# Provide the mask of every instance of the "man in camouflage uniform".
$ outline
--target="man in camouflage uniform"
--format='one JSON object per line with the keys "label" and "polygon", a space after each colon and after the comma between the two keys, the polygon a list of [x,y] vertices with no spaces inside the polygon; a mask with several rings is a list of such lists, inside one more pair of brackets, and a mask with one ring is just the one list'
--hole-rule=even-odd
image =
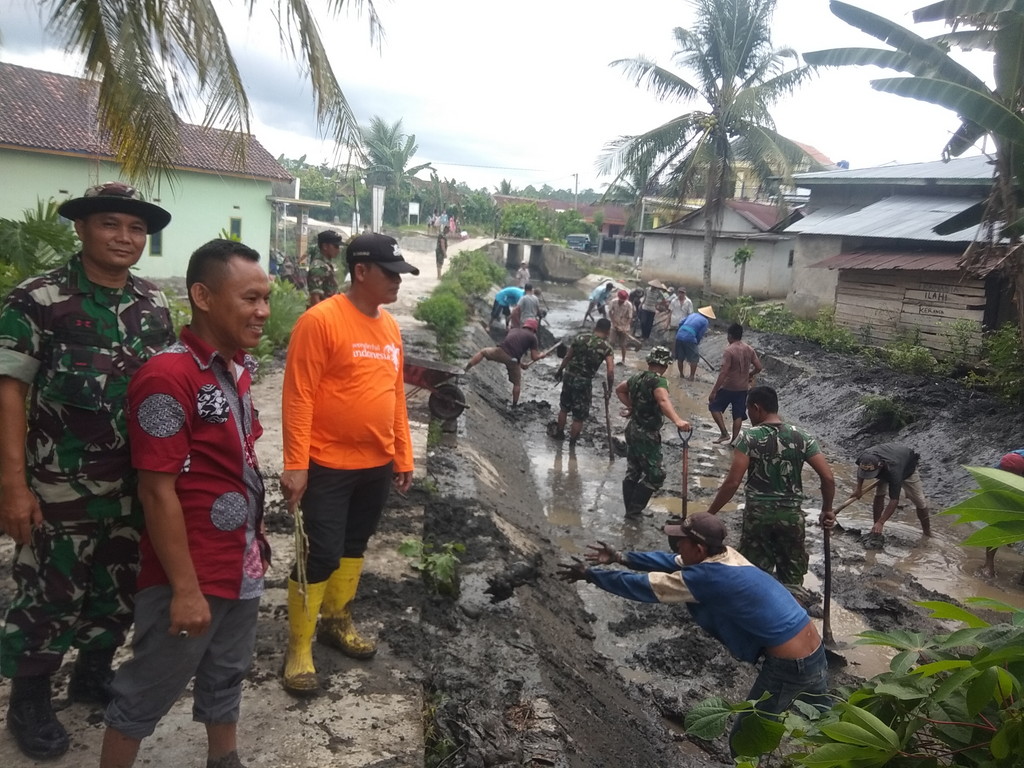
{"label": "man in camouflage uniform", "polygon": [[73,222],[83,248],[67,265],[19,284],[3,301],[0,319],[0,527],[17,542],[13,571],[17,592],[0,631],[0,674],[13,679],[7,723],[23,753],[35,759],[55,758],[68,749],[69,737],[52,710],[50,679],[70,647],[80,649],[68,689],[71,700],[105,704],[108,699],[112,656],[131,626],[141,517],[127,443],[124,404],[129,378],[150,356],[175,340],[167,301],[156,286],[131,274],[130,269],[140,258],[149,234],[159,231],[171,220],[168,211],[144,201],[132,187],[110,181],[64,203],[58,211]]}
{"label": "man in camouflage uniform", "polygon": [[343,237],[337,232],[332,230],[324,230],[317,235],[317,250],[311,257],[308,267],[306,280],[309,297],[308,306],[313,306],[323,300],[331,297],[338,293],[335,260],[340,252]]}
{"label": "man in camouflage uniform", "polygon": [[747,408],[752,427],[743,432],[737,440],[730,469],[707,512],[717,514],[733,496],[746,474],[746,499],[739,550],[748,560],[769,573],[774,570],[776,578],[801,598],[803,578],[807,571],[808,557],[806,550],[804,516],[800,506],[804,499],[801,475],[803,464],[807,463],[819,475],[823,517],[831,512],[835,488],[832,472],[815,439],[798,427],[784,423],[778,415],[778,395],[770,386],[756,386],[747,395]]}
{"label": "man in camouflage uniform", "polygon": [[648,370],[639,372],[617,386],[614,392],[625,406],[623,415],[629,417],[626,429],[627,461],[628,468],[622,483],[626,517],[640,517],[653,493],[664,484],[666,474],[662,465],[661,434],[663,416],[669,418],[678,429],[686,431],[691,429],[690,424],[679,417],[668,397],[668,384],[664,374],[673,359],[667,347],[657,346],[647,355]]}
{"label": "man in camouflage uniform", "polygon": [[609,335],[611,324],[607,318],[599,318],[592,333],[581,333],[575,337],[555,374],[556,380],[562,381],[557,429],[553,436],[559,440],[565,439],[564,429],[568,414],[572,411],[573,419],[570,430],[570,445],[575,444],[582,430],[584,421],[589,415],[592,399],[592,382],[603,361],[606,365],[607,387],[606,396],[610,397],[614,383],[614,358],[613,351],[607,340]]}

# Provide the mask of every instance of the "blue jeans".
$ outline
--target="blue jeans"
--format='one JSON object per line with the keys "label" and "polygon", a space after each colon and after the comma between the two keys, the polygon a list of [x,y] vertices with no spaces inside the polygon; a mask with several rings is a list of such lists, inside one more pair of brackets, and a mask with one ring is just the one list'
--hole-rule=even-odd
{"label": "blue jeans", "polygon": [[[782,659],[764,656],[759,673],[746,699],[757,700],[767,691],[772,695],[756,705],[757,711],[767,714],[783,714],[795,700],[800,700],[824,710],[830,707],[830,701],[827,692],[827,662],[824,646],[819,644],[818,649],[810,655],[801,659]],[[730,732],[730,751],[733,738],[744,720],[751,713],[745,713],[738,716]]]}

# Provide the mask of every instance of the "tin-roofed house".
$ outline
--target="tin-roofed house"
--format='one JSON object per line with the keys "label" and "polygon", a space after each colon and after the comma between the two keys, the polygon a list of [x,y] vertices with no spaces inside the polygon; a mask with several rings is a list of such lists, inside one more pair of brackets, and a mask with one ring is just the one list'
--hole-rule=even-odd
{"label": "tin-roofed house", "polygon": [[[0,62],[0,217],[18,219],[26,209],[34,209],[38,200],[61,200],[81,194],[89,185],[123,178],[109,145],[98,128],[96,82]],[[246,140],[244,163],[238,164],[234,145],[228,132],[180,123],[180,153],[172,176],[154,189],[141,188],[145,197],[172,212],[172,223],[162,232],[152,236],[137,268],[141,275],[155,278],[184,276],[189,255],[198,246],[224,232],[236,236],[262,254],[266,267],[272,232],[272,183],[292,180],[290,175],[254,137]]]}
{"label": "tin-roofed house", "polygon": [[987,157],[980,156],[885,167],[798,174],[795,183],[811,192],[803,217],[786,227],[785,233],[796,233],[792,287],[786,306],[800,316],[811,317],[821,308],[834,306],[837,323],[849,329],[869,344],[884,344],[900,338],[915,339],[939,354],[951,350],[956,320],[961,333],[970,325],[976,339],[983,329],[995,327],[1009,315],[1009,290],[1006,280],[994,272],[966,274],[958,264],[968,244],[976,238],[976,226],[940,236],[933,229],[985,199],[991,190],[993,169]]}
{"label": "tin-roofed house", "polygon": [[[790,292],[792,261],[795,235],[776,232],[777,225],[784,221],[784,211],[777,204],[730,199],[724,201],[720,230],[715,239],[712,261],[711,288],[714,293],[730,296],[746,295],[761,299],[782,299]],[[672,285],[690,286],[691,291],[702,285],[704,259],[704,211],[701,207],[664,226],[643,231],[643,278],[656,278]],[[739,248],[749,249],[753,255],[742,268],[734,265],[733,256]]]}

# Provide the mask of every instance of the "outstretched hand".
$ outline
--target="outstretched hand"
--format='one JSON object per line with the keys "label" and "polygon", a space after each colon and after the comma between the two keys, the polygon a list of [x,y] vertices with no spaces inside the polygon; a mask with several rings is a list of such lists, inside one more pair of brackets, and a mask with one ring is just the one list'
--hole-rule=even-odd
{"label": "outstretched hand", "polygon": [[556,574],[560,580],[572,583],[583,580],[587,580],[587,567],[585,563],[577,557],[573,557],[573,563],[559,563],[557,567],[561,570]]}
{"label": "outstretched hand", "polygon": [[617,563],[620,561],[618,552],[603,542],[598,541],[596,545],[588,545],[588,551],[584,555],[587,562],[593,564],[599,564],[604,565]]}

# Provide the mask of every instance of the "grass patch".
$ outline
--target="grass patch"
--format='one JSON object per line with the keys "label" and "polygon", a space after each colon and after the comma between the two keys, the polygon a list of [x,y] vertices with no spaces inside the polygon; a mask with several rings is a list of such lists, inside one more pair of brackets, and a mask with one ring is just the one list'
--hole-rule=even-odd
{"label": "grass patch", "polygon": [[911,423],[916,419],[915,415],[901,403],[891,398],[878,395],[864,395],[859,401],[864,410],[861,419],[861,423],[866,431],[873,432],[896,432]]}

